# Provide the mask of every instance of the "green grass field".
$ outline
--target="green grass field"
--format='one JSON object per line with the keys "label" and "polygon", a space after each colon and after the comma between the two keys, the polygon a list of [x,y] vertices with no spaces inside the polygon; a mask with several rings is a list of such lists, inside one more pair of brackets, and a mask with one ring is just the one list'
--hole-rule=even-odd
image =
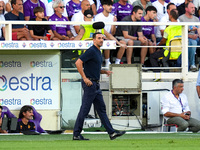
{"label": "green grass field", "polygon": [[91,140],[89,141],[72,141],[72,135],[67,134],[57,135],[0,135],[0,149],[3,150],[71,150],[78,149],[89,150],[87,149],[96,150],[112,150],[116,149],[129,150],[171,150],[171,149],[178,150],[196,150],[200,149],[200,133],[164,133],[152,134],[146,133],[148,134],[127,134],[112,141],[109,138],[107,134],[85,134],[83,135]]}

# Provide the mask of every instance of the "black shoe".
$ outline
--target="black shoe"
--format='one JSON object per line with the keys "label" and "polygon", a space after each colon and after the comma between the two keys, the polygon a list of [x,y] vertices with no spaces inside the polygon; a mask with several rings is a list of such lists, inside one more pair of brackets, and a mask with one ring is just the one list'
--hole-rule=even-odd
{"label": "black shoe", "polygon": [[78,135],[80,136],[73,136],[73,140],[90,140],[85,138],[81,135]]}
{"label": "black shoe", "polygon": [[110,139],[113,140],[118,137],[121,136],[127,132],[125,131],[115,131],[114,133],[110,134]]}

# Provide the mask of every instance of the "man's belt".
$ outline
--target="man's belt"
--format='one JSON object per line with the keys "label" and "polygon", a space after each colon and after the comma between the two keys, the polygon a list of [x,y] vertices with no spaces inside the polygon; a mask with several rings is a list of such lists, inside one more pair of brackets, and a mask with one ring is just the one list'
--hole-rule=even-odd
{"label": "man's belt", "polygon": [[99,83],[99,80],[92,78],[87,78],[91,81],[93,81]]}

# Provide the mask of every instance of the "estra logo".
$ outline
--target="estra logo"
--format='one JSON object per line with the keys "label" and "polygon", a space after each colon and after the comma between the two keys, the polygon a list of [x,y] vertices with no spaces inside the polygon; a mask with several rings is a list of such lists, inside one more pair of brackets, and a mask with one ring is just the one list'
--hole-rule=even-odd
{"label": "estra logo", "polygon": [[13,76],[9,78],[5,78],[7,77],[3,75],[1,76],[0,77],[0,91],[4,91],[8,89],[12,91],[18,91],[16,90],[27,91],[37,91],[41,90],[46,91],[51,91],[52,89],[52,79],[48,76],[36,76],[32,73],[31,72],[30,76],[25,76],[19,77]]}
{"label": "estra logo", "polygon": [[5,76],[3,75],[1,76],[0,77],[0,91],[5,91],[7,88],[7,80]]}
{"label": "estra logo", "polygon": [[52,105],[53,101],[52,103],[52,99],[44,98],[32,98],[34,99],[30,99],[30,104],[33,105]]}
{"label": "estra logo", "polygon": [[53,67],[53,65],[52,61],[48,61],[44,60],[45,61],[32,61],[31,60],[30,65],[32,68],[37,67]]}

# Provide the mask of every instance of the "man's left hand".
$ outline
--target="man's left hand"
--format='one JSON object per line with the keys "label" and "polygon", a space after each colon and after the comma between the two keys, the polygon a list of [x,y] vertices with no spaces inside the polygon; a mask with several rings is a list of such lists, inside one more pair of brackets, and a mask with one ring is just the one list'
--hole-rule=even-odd
{"label": "man's left hand", "polygon": [[108,75],[106,76],[110,76],[113,72],[108,70],[104,73]]}

